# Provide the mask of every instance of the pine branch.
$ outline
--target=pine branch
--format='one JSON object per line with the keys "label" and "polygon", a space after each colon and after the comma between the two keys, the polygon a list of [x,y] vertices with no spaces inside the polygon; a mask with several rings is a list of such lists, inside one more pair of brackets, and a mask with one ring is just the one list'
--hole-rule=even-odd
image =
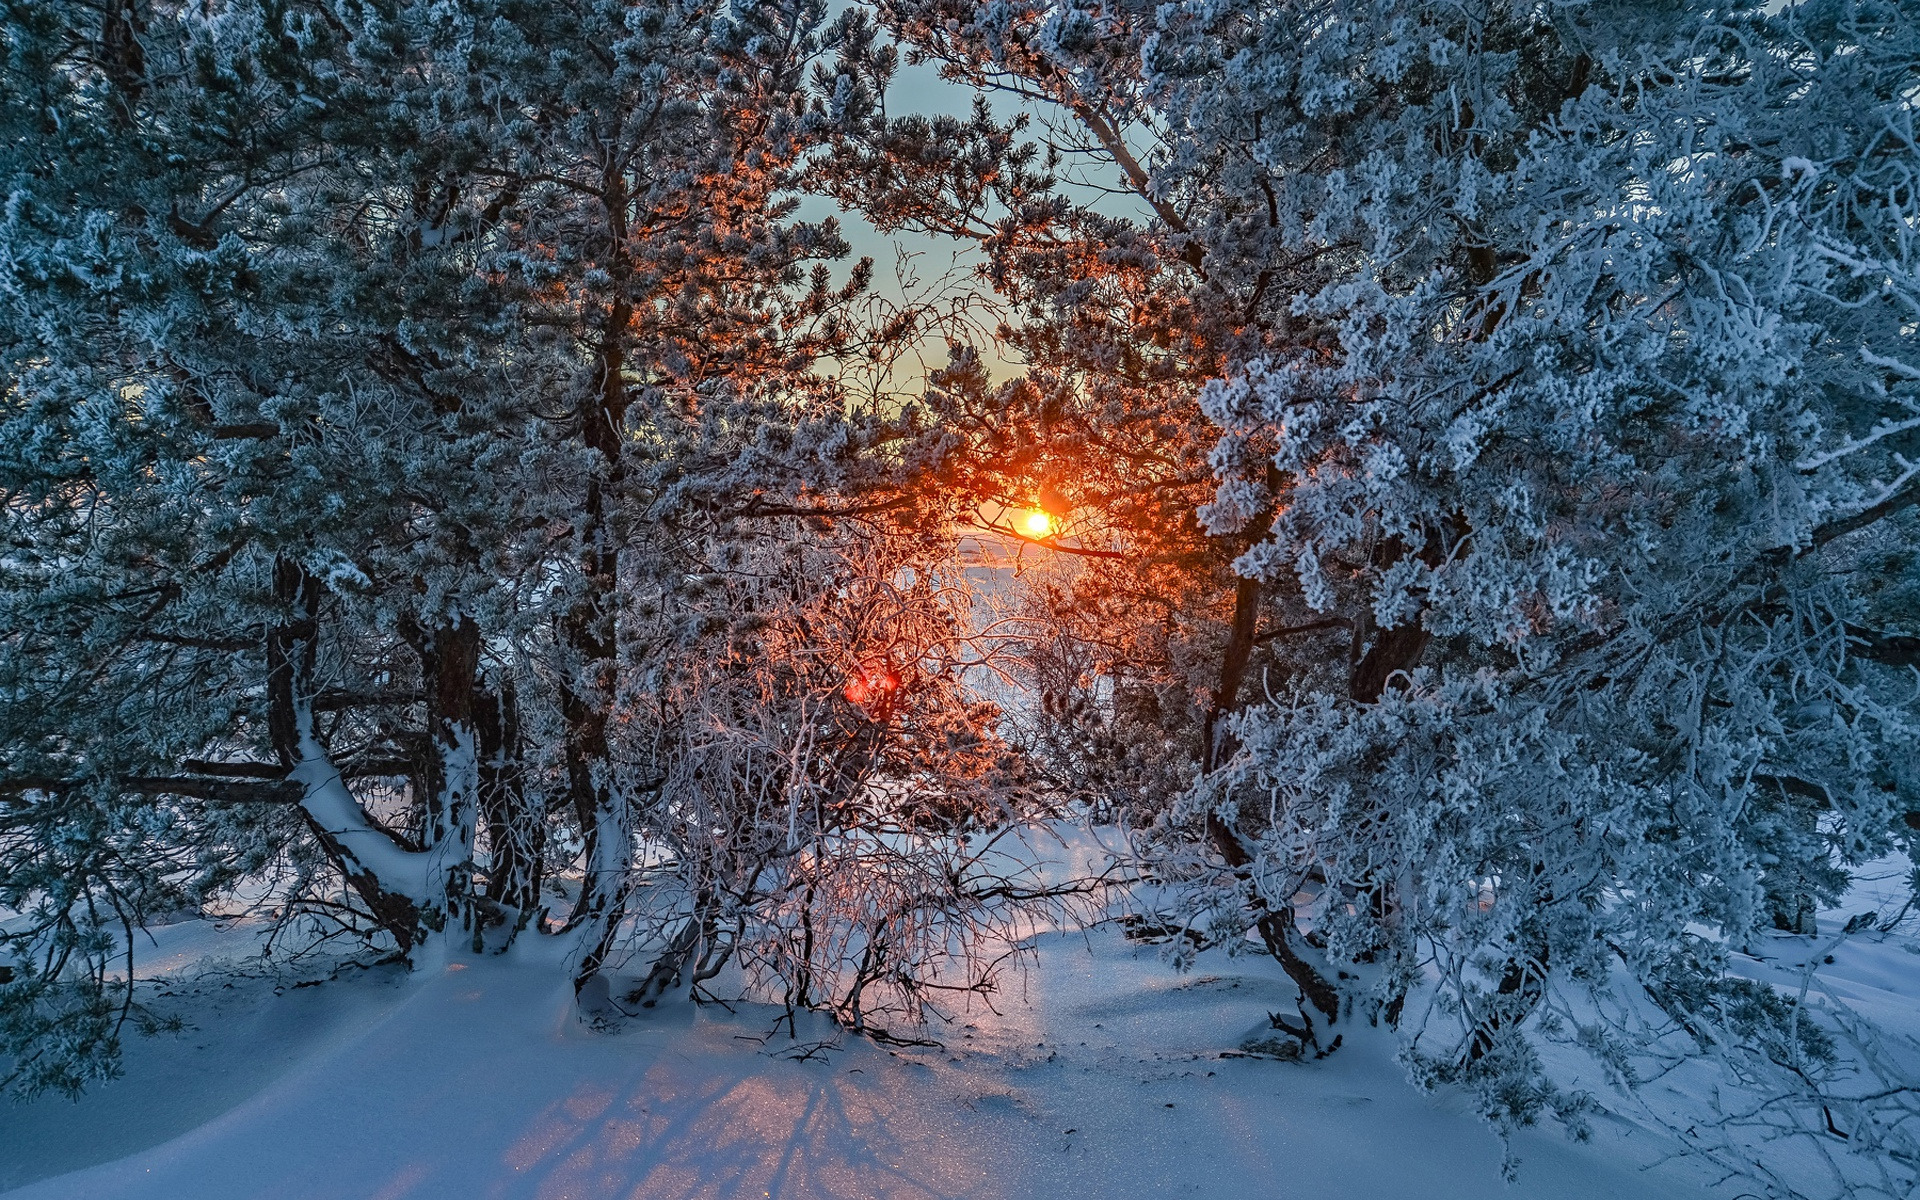
{"label": "pine branch", "polygon": [[[261,780],[198,776],[129,776],[109,781],[112,788],[123,793],[178,796],[220,803],[253,804],[299,804],[303,794],[301,786],[285,780]],[[29,791],[56,793],[98,786],[100,781],[83,777],[15,776],[0,781],[0,796],[18,797]]]}

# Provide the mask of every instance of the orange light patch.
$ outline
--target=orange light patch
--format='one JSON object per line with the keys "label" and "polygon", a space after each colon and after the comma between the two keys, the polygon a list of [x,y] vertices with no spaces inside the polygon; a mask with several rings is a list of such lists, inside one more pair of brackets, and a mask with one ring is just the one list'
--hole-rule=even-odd
{"label": "orange light patch", "polygon": [[899,674],[883,663],[869,662],[861,665],[857,673],[847,680],[842,693],[851,704],[864,708],[888,705],[901,683]]}
{"label": "orange light patch", "polygon": [[1020,524],[1028,536],[1036,538],[1046,537],[1053,529],[1053,519],[1044,511],[1034,510],[1025,514]]}

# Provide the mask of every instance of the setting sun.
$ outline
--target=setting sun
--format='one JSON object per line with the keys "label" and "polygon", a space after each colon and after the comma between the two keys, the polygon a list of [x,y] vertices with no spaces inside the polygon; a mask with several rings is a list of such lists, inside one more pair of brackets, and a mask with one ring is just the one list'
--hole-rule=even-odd
{"label": "setting sun", "polygon": [[1027,512],[1022,520],[1023,529],[1029,536],[1037,538],[1046,536],[1052,529],[1052,520],[1046,512],[1038,510]]}

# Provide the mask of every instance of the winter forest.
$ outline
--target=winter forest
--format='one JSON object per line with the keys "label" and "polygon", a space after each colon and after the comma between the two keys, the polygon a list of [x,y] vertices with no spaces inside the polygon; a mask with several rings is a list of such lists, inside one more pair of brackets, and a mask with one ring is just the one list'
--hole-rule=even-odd
{"label": "winter forest", "polygon": [[1920,0],[0,0],[0,1187],[33,1197],[1472,1197],[1894,1198],[1920,1188]]}

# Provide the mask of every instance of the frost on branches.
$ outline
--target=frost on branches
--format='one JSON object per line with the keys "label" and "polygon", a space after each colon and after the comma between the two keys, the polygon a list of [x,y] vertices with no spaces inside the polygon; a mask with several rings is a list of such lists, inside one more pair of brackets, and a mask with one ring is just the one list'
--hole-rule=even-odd
{"label": "frost on branches", "polygon": [[[1807,975],[1796,992],[1747,977],[1771,933],[1844,939],[1906,915],[1868,912],[1820,929],[1861,864],[1911,854],[1920,826],[1920,190],[1920,18],[1905,0],[1763,4],[1358,0],[883,0],[827,18],[823,2],[6,2],[0,298],[0,909],[0,1042],[25,1087],[75,1087],[105,1068],[135,995],[113,973],[151,915],[250,894],[411,955],[548,951],[603,1016],[736,972],[763,995],[892,1038],[946,993],[983,990],[1023,908],[1062,897],[1019,871],[1007,839],[1061,795],[1127,823],[1156,889],[1142,930],[1274,954],[1301,992],[1264,1045],[1329,1055],[1357,1021],[1397,1028],[1416,1078],[1466,1086],[1503,1123],[1617,1104],[1691,1131],[1689,1146],[1781,1193],[1908,1195],[1920,1181],[1920,1048],[1885,1038]],[[973,242],[1001,319],[990,346],[874,303],[835,223],[797,215],[809,193],[894,230]],[[954,544],[969,522],[1049,552],[985,637]],[[978,91],[969,116],[926,118],[887,104],[903,62]],[[953,353],[914,401],[850,382],[943,333]],[[969,683],[998,672],[1034,692],[1021,712],[996,711]],[[1568,1055],[1608,1072],[1610,1098],[1555,1086]],[[1651,1078],[1706,1082],[1656,1102]]]}
{"label": "frost on branches", "polygon": [[[958,693],[967,609],[939,574],[949,548],[940,501],[913,486],[924,422],[909,405],[847,396],[838,381],[916,331],[867,321],[865,261],[837,283],[827,264],[848,252],[833,223],[796,219],[799,188],[839,123],[823,4],[580,3],[34,2],[4,7],[4,223],[0,233],[0,845],[0,1047],[15,1087],[72,1089],[113,1068],[139,926],[162,913],[267,899],[282,918],[422,956],[509,952],[545,956],[596,998],[642,1005],[735,959],[774,997],[877,1031],[876,1013],[917,1018],[929,986],[990,987],[986,934],[1037,896],[990,847],[995,834],[1034,815],[1038,797],[998,743],[994,711]],[[847,687],[880,662],[896,681],[881,699]]]}
{"label": "frost on branches", "polygon": [[[1087,566],[1049,636],[1079,698],[1053,709],[1085,735],[1053,760],[1073,768],[1116,730],[1198,781],[1176,805],[1158,804],[1139,771],[1107,773],[1142,820],[1144,860],[1182,897],[1157,919],[1207,940],[1257,937],[1301,985],[1301,1011],[1275,1023],[1305,1053],[1326,1053],[1355,1019],[1398,1025],[1418,1077],[1469,1084],[1501,1121],[1578,1115],[1590,1098],[1556,1092],[1536,1053],[1543,1039],[1569,1042],[1608,1067],[1625,1092],[1691,1054],[1714,1059],[1740,1085],[1679,1120],[1729,1169],[1752,1172],[1752,1143],[1790,1139],[1802,1165],[1768,1179],[1783,1191],[1909,1193],[1920,1170],[1920,1048],[1885,1046],[1843,1010],[1738,978],[1728,959],[1769,928],[1809,935],[1859,863],[1912,849],[1919,823],[1920,284],[1916,263],[1920,18],[1904,3],[1706,4],[1297,2],[974,4],[967,0],[886,0],[880,16],[918,62],[1030,106],[1046,135],[1044,159],[1013,122],[876,122],[866,138],[891,164],[850,197],[882,218],[973,237],[1026,266],[991,279],[1020,309],[1005,335],[1031,354],[1032,371],[996,388],[962,360],[938,382],[984,443],[1023,452],[1008,489],[1074,461],[1082,521],[1139,570]],[[1190,526],[1143,521],[1141,494],[1187,494],[1199,417],[1214,425],[1201,530],[1232,562],[1231,596]],[[1133,201],[1125,216],[1071,188],[1075,173]],[[977,153],[905,154],[942,137]],[[1842,937],[1891,915],[1858,914]]]}
{"label": "frost on branches", "polygon": [[1416,1072],[1470,1083],[1507,1120],[1580,1103],[1549,1088],[1530,1047],[1534,1034],[1570,1037],[1632,1082],[1672,1048],[1650,1045],[1639,1000],[1765,1091],[1792,1091],[1772,1112],[1725,1111],[1726,1127],[1818,1141],[1833,1173],[1789,1186],[1912,1187],[1920,1129],[1907,1063],[1829,1042],[1847,1024],[1729,975],[1725,957],[1766,926],[1812,934],[1814,908],[1836,904],[1849,867],[1912,845],[1920,795],[1914,589],[1920,410],[1914,118],[1920,23],[1898,5],[1801,5],[1783,12],[1476,5],[1446,16],[1388,3],[1223,12],[1219,7],[1163,8],[1143,59],[1177,143],[1197,150],[1165,176],[1222,230],[1259,223],[1270,258],[1316,262],[1285,310],[1311,336],[1238,363],[1199,400],[1222,430],[1223,486],[1202,519],[1221,533],[1271,521],[1235,567],[1271,591],[1274,628],[1302,628],[1264,671],[1264,700],[1233,721],[1240,753],[1172,816],[1207,828],[1214,866],[1162,829],[1168,862],[1249,913],[1304,987],[1307,1041],[1358,1015],[1408,1023]]}

